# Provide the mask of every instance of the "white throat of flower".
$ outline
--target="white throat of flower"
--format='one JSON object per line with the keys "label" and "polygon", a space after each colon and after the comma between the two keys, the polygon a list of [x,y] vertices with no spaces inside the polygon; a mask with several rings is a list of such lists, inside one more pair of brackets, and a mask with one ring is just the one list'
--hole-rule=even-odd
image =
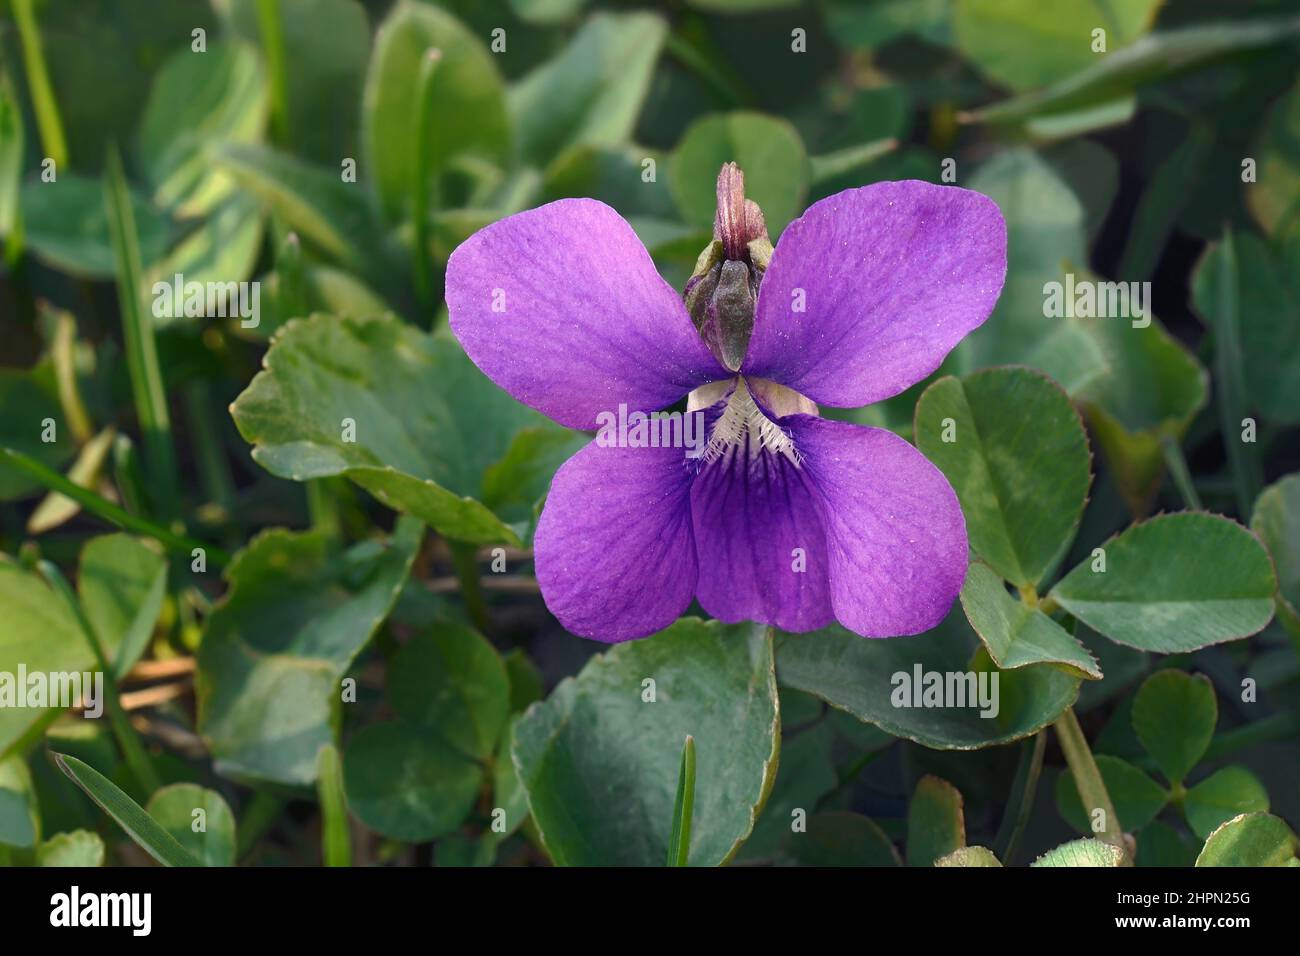
{"label": "white throat of flower", "polygon": [[801,457],[791,436],[764,412],[755,399],[756,393],[776,418],[798,413],[817,415],[817,406],[804,396],[788,388],[764,379],[737,378],[711,383],[694,390],[688,398],[688,413],[710,407],[730,395],[725,408],[712,427],[702,458],[707,464],[724,458],[733,450],[745,446],[749,458],[754,458],[764,451],[784,456],[797,467],[801,465]]}

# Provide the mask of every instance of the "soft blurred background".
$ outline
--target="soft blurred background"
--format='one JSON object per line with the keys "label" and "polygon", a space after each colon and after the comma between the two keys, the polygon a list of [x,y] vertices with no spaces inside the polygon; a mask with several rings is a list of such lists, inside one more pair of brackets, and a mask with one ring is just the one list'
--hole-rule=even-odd
{"label": "soft blurred background", "polygon": [[[657,4],[565,0],[0,0],[0,444],[25,456],[0,462],[0,550],[8,554],[7,600],[73,579],[86,614],[112,635],[128,729],[50,715],[0,719],[0,859],[30,863],[58,833],[103,833],[112,863],[144,860],[54,768],[44,750],[78,754],[184,835],[189,806],[201,798],[229,828],[213,858],[221,862],[542,862],[528,824],[492,834],[491,809],[520,795],[498,740],[505,722],[602,648],[564,633],[541,604],[529,565],[531,527],[553,470],[583,439],[500,405],[446,335],[441,273],[454,246],[489,221],[565,196],[599,197],[630,221],[669,281],[681,288],[710,232],[718,166],[737,160],[773,236],[815,199],[878,180],[916,178],[981,190],[999,202],[1011,232],[1008,282],[992,320],[955,351],[939,374],[1004,364],[1032,364],[1066,388],[1088,421],[1097,478],[1070,564],[1135,518],[1185,506],[1189,488],[1207,508],[1249,522],[1261,490],[1300,465],[1300,5],[1294,0],[682,0]],[[432,401],[447,448],[358,453],[487,504],[498,534],[462,508],[422,538],[384,506],[416,493],[305,459],[254,462],[248,452],[314,420],[312,408],[354,397],[329,381],[286,383],[237,426],[227,409],[251,382],[277,329],[317,312],[315,361],[381,354],[357,386],[377,403],[400,410]],[[918,777],[933,771],[962,790],[972,842],[994,840],[1021,755],[1015,745],[962,754],[907,744],[796,691],[782,694],[786,739],[775,805],[860,811],[897,839]],[[1217,678],[1224,728],[1239,724],[1239,675],[1294,699],[1298,657],[1279,623],[1257,640],[1198,653],[1194,667]],[[1066,275],[1152,283],[1153,324],[1045,318],[1043,286]],[[1154,665],[1147,654],[1106,645],[1106,681],[1086,687],[1077,710],[1102,753],[1133,756],[1126,695]],[[156,311],[146,290],[178,273],[193,282],[259,282],[259,324]],[[1233,751],[1266,785],[1275,813],[1300,819],[1295,711]],[[38,656],[30,642],[57,645],[66,623],[0,607],[0,667]],[[388,717],[469,721],[470,759],[420,749]],[[139,537],[105,539],[106,502],[178,536],[166,561]],[[1074,832],[1044,785],[1022,843],[1046,848]],[[913,405],[923,385],[876,407],[835,414],[911,434]],[[313,681],[316,669],[357,679],[357,708],[326,708]],[[497,697],[490,739],[474,739],[474,703],[446,715],[424,699]],[[788,862],[775,810],[741,859]],[[1200,841],[1159,821],[1162,861],[1189,863]],[[366,549],[388,531],[415,555],[411,576]],[[348,780],[324,740],[346,747],[361,726],[372,736]],[[220,565],[268,528],[311,529],[305,537],[265,535],[222,581]],[[397,330],[339,332],[341,319],[397,315]],[[43,467],[94,493],[93,504],[62,497]],[[65,839],[47,853],[105,854],[89,836]],[[189,537],[214,546],[202,568],[192,561]],[[1255,443],[1232,440],[1247,417],[1258,425]],[[503,544],[508,572],[494,581],[493,547]],[[47,417],[59,423],[56,441],[40,438]],[[415,676],[394,689],[395,667]]]}

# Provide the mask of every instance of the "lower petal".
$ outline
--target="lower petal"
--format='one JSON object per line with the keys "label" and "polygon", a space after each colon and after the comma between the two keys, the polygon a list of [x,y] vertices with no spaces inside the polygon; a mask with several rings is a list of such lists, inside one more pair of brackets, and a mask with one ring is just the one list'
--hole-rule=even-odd
{"label": "lower petal", "polygon": [[803,467],[820,494],[828,553],[830,599],[837,621],[862,636],[885,637],[920,633],[939,624],[960,592],[969,562],[965,521],[956,496],[943,474],[908,442],[890,431],[798,414],[781,420],[803,456]]}
{"label": "lower petal", "polygon": [[645,636],[671,625],[689,605],[696,585],[697,565],[689,511],[690,476],[682,449],[602,447],[594,441],[567,461],[555,474],[535,536],[536,575],[548,608],[573,634],[611,643]]}
{"label": "lower petal", "polygon": [[691,511],[699,562],[698,598],[705,611],[726,622],[755,621],[798,632],[825,626],[833,619],[829,592],[827,548],[816,490],[809,485],[807,472],[780,452],[755,450],[743,441],[703,467],[691,490]]}

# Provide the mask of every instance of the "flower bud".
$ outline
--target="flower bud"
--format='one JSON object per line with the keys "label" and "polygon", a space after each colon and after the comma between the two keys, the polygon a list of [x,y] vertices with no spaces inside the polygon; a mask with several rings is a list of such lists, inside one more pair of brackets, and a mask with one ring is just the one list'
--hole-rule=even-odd
{"label": "flower bud", "polygon": [[752,330],[759,286],[772,252],[763,214],[757,204],[745,198],[743,174],[734,162],[722,166],[717,182],[717,210],[715,217],[713,241],[700,254],[694,271],[684,290],[684,301],[695,326],[718,360],[732,372],[740,370]]}

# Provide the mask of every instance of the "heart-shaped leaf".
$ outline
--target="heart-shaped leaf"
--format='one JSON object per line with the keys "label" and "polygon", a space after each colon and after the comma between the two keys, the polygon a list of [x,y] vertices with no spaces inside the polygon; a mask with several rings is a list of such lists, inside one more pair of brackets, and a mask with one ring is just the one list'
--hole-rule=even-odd
{"label": "heart-shaped leaf", "polygon": [[1278,577],[1278,603],[1280,620],[1300,639],[1300,473],[1285,477],[1264,490],[1255,503],[1250,527],[1264,542],[1270,552]]}
{"label": "heart-shaped leaf", "polygon": [[430,728],[463,754],[483,760],[493,753],[508,715],[509,683],[504,664],[494,648],[474,630],[452,622],[437,623],[431,632],[415,635],[393,658],[388,669],[387,694],[394,711],[409,722]]}
{"label": "heart-shaped leaf", "polygon": [[[278,334],[259,374],[232,406],[232,414],[244,438],[255,445],[254,458],[275,475],[300,481],[345,474],[390,507],[416,515],[447,536],[464,541],[519,543],[518,535],[480,499],[486,497],[484,472],[507,457],[513,440],[525,428],[553,428],[557,434],[568,434],[507,395],[479,372],[449,335],[430,336],[394,318],[344,319],[319,314],[306,321],[293,321]],[[512,518],[525,520],[529,515],[516,504]]]}
{"label": "heart-shaped leaf", "polygon": [[1080,677],[1099,679],[1103,676],[1096,660],[1078,641],[1042,611],[1011,596],[997,573],[981,562],[975,562],[970,567],[961,592],[961,603],[968,619],[998,667],[1008,670],[1032,664],[1050,663]]}
{"label": "heart-shaped leaf", "polygon": [[1133,703],[1132,724],[1138,738],[1171,783],[1180,783],[1203,757],[1212,739],[1218,716],[1217,702],[1212,685],[1204,675],[1190,675],[1181,671],[1169,669],[1153,673],[1139,688]]}
{"label": "heart-shaped leaf", "polygon": [[219,772],[306,786],[315,779],[318,750],[331,740],[332,713],[337,709],[340,679],[388,613],[404,585],[424,528],[417,521],[403,518],[389,542],[366,541],[341,554],[332,552],[323,534],[270,531],[257,536],[226,569],[229,592],[208,618],[197,659],[198,729],[211,747]]}
{"label": "heart-shaped leaf", "polygon": [[1089,449],[1083,424],[1066,394],[1048,378],[1027,368],[999,368],[973,373],[960,379],[945,377],[932,384],[917,401],[914,426],[917,446],[948,477],[961,502],[972,547],[1001,576],[1020,586],[1035,586],[1058,559],[1077,531],[1091,481]]}
{"label": "heart-shaped leaf", "polygon": [[1188,823],[1200,839],[1205,840],[1219,825],[1240,814],[1251,812],[1267,812],[1270,808],[1270,801],[1265,787],[1254,774],[1241,766],[1227,766],[1188,789],[1184,797],[1183,807]]}
{"label": "heart-shaped leaf", "polygon": [[[25,240],[36,255],[58,269],[78,277],[101,279],[114,277],[115,263],[104,199],[104,187],[99,180],[61,172],[55,182],[30,181],[24,187],[20,200],[24,218]],[[169,219],[133,190],[128,195],[138,235],[141,263],[147,267],[162,257],[167,246],[171,229]]]}
{"label": "heart-shaped leaf", "polygon": [[876,823],[866,816],[849,812],[831,811],[813,815],[808,818],[806,831],[791,831],[786,840],[786,851],[803,865],[821,867],[861,867],[902,866],[902,861],[896,848]]}
{"label": "heart-shaped leaf", "polygon": [[727,162],[736,162],[745,174],[745,196],[759,204],[773,241],[804,206],[810,175],[809,161],[799,134],[788,122],[757,113],[736,112],[708,116],[696,121],[683,135],[672,155],[669,166],[670,184],[679,209],[686,220],[701,227],[712,227],[717,204],[715,186],[719,168]]}
{"label": "heart-shaped leaf", "polygon": [[1096,631],[1120,643],[1143,650],[1171,653],[1189,651],[1255,634],[1272,619],[1276,578],[1268,553],[1258,539],[1239,524],[1215,514],[1185,512],[1163,515],[1133,526],[1104,544],[1104,559],[1091,558],[1078,565],[1049,592],[1060,605]]}
{"label": "heart-shaped leaf", "polygon": [[1300,842],[1285,821],[1268,813],[1255,812],[1241,814],[1222,824],[1210,835],[1195,862],[1195,867],[1264,867],[1300,865],[1297,854],[1300,849]]}
{"label": "heart-shaped leaf", "polygon": [[1049,851],[1036,859],[1030,867],[1118,867],[1124,865],[1124,852],[1119,847],[1094,839],[1081,839],[1066,843]]}
{"label": "heart-shaped leaf", "polygon": [[454,831],[470,812],[483,778],[482,767],[447,743],[432,729],[400,720],[370,725],[359,732],[348,742],[343,761],[344,786],[349,808],[366,825],[388,837],[413,842],[434,839]]}
{"label": "heart-shaped leaf", "polygon": [[947,855],[936,860],[934,865],[938,867],[1002,867],[1001,863],[993,852],[983,846],[972,846],[960,848]]}
{"label": "heart-shaped leaf", "polygon": [[43,867],[100,867],[104,865],[106,852],[105,844],[98,834],[81,829],[57,834],[41,844],[36,853],[36,865]]}
{"label": "heart-shaped leaf", "polygon": [[928,773],[919,780],[909,805],[907,821],[906,861],[908,866],[932,866],[940,858],[948,855],[965,846],[966,839],[963,801],[960,792],[947,781]]}
{"label": "heart-shaped leaf", "polygon": [[[1094,758],[1121,825],[1126,832],[1137,832],[1152,822],[1168,802],[1170,796],[1159,784],[1139,768],[1119,758],[1100,753]],[[1063,773],[1057,778],[1056,801],[1059,812],[1075,829],[1083,833],[1092,833],[1091,808],[1084,810],[1072,773]]]}
{"label": "heart-shaped leaf", "polygon": [[969,750],[1006,743],[1031,735],[1057,719],[1077,696],[1079,680],[1050,665],[1032,665],[1000,672],[980,645],[958,607],[936,628],[922,635],[890,640],[864,639],[836,625],[812,633],[780,636],[777,656],[782,685],[803,690],[890,733],[937,749]]}
{"label": "heart-shaped leaf", "polygon": [[179,783],[161,788],[152,795],[146,805],[146,812],[185,849],[205,866],[234,866],[236,857],[235,819],[225,799],[215,791],[191,783]]}
{"label": "heart-shaped leaf", "polygon": [[592,659],[577,677],[562,681],[545,701],[530,708],[516,726],[513,757],[542,841],[554,862],[560,865],[662,865],[667,857],[683,738],[694,737],[697,765],[689,863],[696,866],[717,865],[730,859],[750,832],[772,785],[779,745],[779,717],[770,632],[764,627],[685,618],[649,639],[621,644]]}

